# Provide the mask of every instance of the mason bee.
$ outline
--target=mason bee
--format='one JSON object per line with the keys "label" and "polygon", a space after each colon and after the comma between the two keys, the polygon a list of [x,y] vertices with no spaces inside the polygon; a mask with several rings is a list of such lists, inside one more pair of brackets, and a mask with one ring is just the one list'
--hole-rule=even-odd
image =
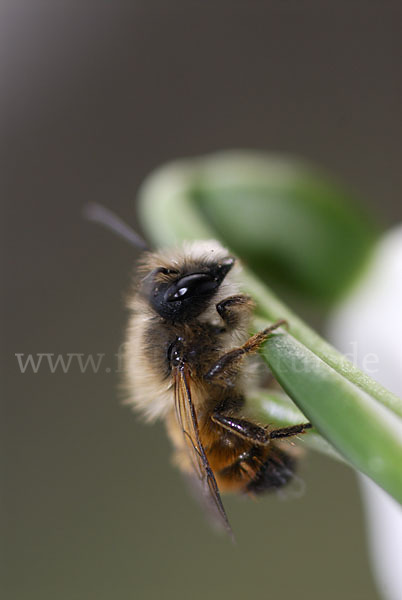
{"label": "mason bee", "polygon": [[[308,423],[275,429],[260,425],[243,416],[251,368],[247,358],[255,353],[272,332],[286,323],[282,320],[249,338],[248,332],[254,305],[253,300],[240,292],[238,281],[239,261],[215,240],[183,244],[182,248],[157,252],[145,251],[139,262],[137,283],[128,301],[130,315],[125,348],[125,374],[129,400],[149,421],[164,419],[174,450],[174,462],[186,474],[198,480],[202,494],[218,521],[230,532],[230,528],[219,492],[238,492],[254,495],[284,487],[294,476],[295,458],[276,443],[279,439],[298,435],[312,426]],[[122,223],[104,209],[92,206],[88,217],[112,227],[127,238],[127,230],[122,231]],[[130,239],[137,235],[131,231]]]}

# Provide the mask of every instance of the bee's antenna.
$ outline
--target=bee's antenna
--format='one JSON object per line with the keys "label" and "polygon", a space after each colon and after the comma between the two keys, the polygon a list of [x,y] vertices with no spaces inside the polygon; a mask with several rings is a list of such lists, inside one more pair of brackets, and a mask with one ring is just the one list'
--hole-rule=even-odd
{"label": "bee's antenna", "polygon": [[111,230],[121,237],[125,239],[134,246],[143,250],[149,250],[149,246],[141,236],[137,233],[119,217],[109,209],[95,202],[89,202],[83,206],[83,214],[86,219],[93,222],[98,223]]}

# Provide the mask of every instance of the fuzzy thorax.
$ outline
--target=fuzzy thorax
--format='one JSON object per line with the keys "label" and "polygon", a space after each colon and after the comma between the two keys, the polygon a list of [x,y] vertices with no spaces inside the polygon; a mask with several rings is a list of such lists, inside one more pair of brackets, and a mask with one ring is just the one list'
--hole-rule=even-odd
{"label": "fuzzy thorax", "polygon": [[[167,415],[174,405],[173,386],[166,362],[166,351],[171,341],[185,327],[188,332],[189,323],[175,324],[166,321],[152,308],[149,296],[158,285],[167,285],[184,274],[209,272],[211,268],[222,263],[230,257],[230,253],[215,240],[186,243],[177,248],[145,253],[140,261],[138,269],[139,278],[133,291],[128,300],[130,314],[125,347],[125,373],[128,402],[143,414],[147,420],[151,421]],[[216,305],[223,300],[239,293],[238,275],[241,268],[237,259],[202,310],[191,322],[216,326],[224,325],[216,309]],[[226,351],[243,342],[247,333],[248,319],[244,319],[237,328],[221,337],[222,351]]]}

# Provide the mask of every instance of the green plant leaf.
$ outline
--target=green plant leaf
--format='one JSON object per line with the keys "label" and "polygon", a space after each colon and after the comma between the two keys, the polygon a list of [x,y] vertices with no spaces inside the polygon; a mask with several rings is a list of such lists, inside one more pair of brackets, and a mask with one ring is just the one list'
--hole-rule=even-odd
{"label": "green plant leaf", "polygon": [[284,333],[271,335],[262,349],[262,355],[275,377],[284,389],[323,436],[354,466],[374,480],[402,503],[402,419],[344,377],[290,335]]}

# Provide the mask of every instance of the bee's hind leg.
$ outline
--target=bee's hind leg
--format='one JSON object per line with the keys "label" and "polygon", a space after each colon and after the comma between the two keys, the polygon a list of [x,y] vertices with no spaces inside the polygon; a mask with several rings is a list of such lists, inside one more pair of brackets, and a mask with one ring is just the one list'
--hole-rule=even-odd
{"label": "bee's hind leg", "polygon": [[228,352],[223,355],[214,363],[205,376],[206,379],[218,385],[231,385],[235,376],[238,372],[241,366],[242,361],[245,356],[256,352],[274,330],[287,323],[285,320],[279,320],[271,326],[256,334],[250,337],[243,345]]}
{"label": "bee's hind leg", "polygon": [[217,411],[211,417],[213,422],[218,424],[225,429],[246,440],[262,446],[267,445],[272,439],[276,439],[294,436],[303,433],[313,426],[309,423],[304,423],[277,429],[271,431],[252,422],[247,420],[225,415]]}

